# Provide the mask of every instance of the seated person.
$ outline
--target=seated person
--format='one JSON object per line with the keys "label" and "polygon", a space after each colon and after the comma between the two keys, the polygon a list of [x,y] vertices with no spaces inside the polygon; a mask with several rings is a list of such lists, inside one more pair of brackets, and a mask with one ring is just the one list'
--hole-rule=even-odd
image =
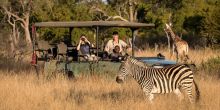
{"label": "seated person", "polygon": [[113,54],[113,51],[117,45],[119,48],[119,53],[123,54],[123,48],[127,48],[128,46],[124,41],[119,39],[119,36],[117,31],[116,31],[114,32],[113,33],[113,39],[109,40],[106,45],[104,50],[108,53],[108,55],[112,56],[110,55]]}
{"label": "seated person", "polygon": [[120,48],[117,44],[113,50],[113,52],[110,56],[110,57],[112,61],[117,61],[118,63],[121,59],[122,61],[122,53],[120,52]]}
{"label": "seated person", "polygon": [[92,45],[91,44],[88,40],[85,35],[81,35],[79,43],[77,47],[77,51],[78,50],[80,55],[85,55],[84,58],[86,60],[90,60],[88,61],[92,60],[96,59],[94,58],[95,56],[94,55],[90,55],[90,47],[94,46]]}
{"label": "seated person", "polygon": [[89,55],[90,53],[90,44],[92,43],[89,42],[85,36],[86,35],[81,35],[79,43],[77,47],[77,50],[81,53],[79,54],[85,55]]}

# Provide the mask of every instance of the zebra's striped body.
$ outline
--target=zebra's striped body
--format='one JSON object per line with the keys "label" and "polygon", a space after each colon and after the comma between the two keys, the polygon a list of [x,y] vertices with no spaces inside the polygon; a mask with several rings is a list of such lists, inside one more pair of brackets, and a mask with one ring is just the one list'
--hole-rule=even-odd
{"label": "zebra's striped body", "polygon": [[153,94],[160,93],[160,94],[173,92],[179,96],[181,99],[181,94],[180,89],[186,90],[188,96],[191,102],[194,102],[192,94],[192,89],[193,81],[196,87],[197,96],[199,96],[199,92],[197,86],[194,81],[193,77],[193,73],[191,69],[186,65],[173,65],[168,67],[160,68],[154,68],[145,66],[137,60],[130,57],[128,57],[121,65],[119,71],[119,73],[116,79],[118,83],[122,82],[124,80],[125,76],[130,75],[136,80],[143,90],[150,101],[152,101],[153,97]]}

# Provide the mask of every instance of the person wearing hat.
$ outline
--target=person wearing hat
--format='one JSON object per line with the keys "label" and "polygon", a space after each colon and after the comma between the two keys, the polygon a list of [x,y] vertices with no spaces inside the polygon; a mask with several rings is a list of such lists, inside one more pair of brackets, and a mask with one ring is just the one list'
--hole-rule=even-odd
{"label": "person wearing hat", "polygon": [[109,40],[106,45],[104,50],[109,54],[107,55],[111,55],[114,51],[115,47],[119,47],[119,53],[123,53],[123,48],[127,48],[128,45],[122,40],[119,39],[119,36],[117,31],[114,31],[112,37],[113,35],[113,39]]}

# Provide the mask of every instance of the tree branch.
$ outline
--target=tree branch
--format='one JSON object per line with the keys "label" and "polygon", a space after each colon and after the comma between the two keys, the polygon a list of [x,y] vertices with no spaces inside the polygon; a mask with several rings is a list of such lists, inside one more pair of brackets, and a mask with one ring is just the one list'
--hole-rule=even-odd
{"label": "tree branch", "polygon": [[101,9],[97,7],[92,7],[91,10],[97,12],[103,13],[105,15],[103,16],[108,16],[106,12]]}
{"label": "tree branch", "polygon": [[128,20],[124,18],[123,17],[118,15],[114,16],[111,16],[107,15],[107,13],[101,9],[97,7],[92,7],[91,10],[102,13],[103,15],[107,17],[108,18],[104,20],[108,21],[112,19],[119,19],[123,21],[127,21],[128,23]]}
{"label": "tree branch", "polygon": [[17,15],[9,11],[8,10],[4,5],[3,8],[7,14],[9,14],[13,17],[17,19],[15,20],[22,21],[20,22],[25,23],[25,20],[21,18]]}
{"label": "tree branch", "polygon": [[28,15],[29,17],[30,14],[33,2],[33,0],[29,0],[27,7],[27,10],[26,15]]}
{"label": "tree branch", "polygon": [[19,0],[20,3],[22,8],[22,11],[26,11],[23,9],[25,9],[24,5],[24,1],[23,0]]}
{"label": "tree branch", "polygon": [[25,28],[24,24],[22,23],[21,22],[21,27],[24,28]]}
{"label": "tree branch", "polygon": [[11,17],[11,15],[9,14],[7,14],[8,17],[7,22],[11,25],[13,26],[14,24],[10,21]]}
{"label": "tree branch", "polygon": [[123,8],[123,13],[124,11],[125,17],[126,15],[128,19],[129,18],[129,14],[127,10],[125,9],[127,8]]}
{"label": "tree branch", "polygon": [[119,19],[123,21],[129,22],[129,21],[121,16],[111,16],[107,19],[105,20],[109,21],[111,19]]}

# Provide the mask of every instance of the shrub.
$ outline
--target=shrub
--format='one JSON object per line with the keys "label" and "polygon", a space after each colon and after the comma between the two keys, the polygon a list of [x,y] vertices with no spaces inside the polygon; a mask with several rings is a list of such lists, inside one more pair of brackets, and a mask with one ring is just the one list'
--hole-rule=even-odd
{"label": "shrub", "polygon": [[215,76],[219,78],[220,78],[220,57],[215,57],[217,58],[212,58],[206,61],[207,62],[202,62],[200,68],[202,71],[203,69],[206,74],[216,77]]}

